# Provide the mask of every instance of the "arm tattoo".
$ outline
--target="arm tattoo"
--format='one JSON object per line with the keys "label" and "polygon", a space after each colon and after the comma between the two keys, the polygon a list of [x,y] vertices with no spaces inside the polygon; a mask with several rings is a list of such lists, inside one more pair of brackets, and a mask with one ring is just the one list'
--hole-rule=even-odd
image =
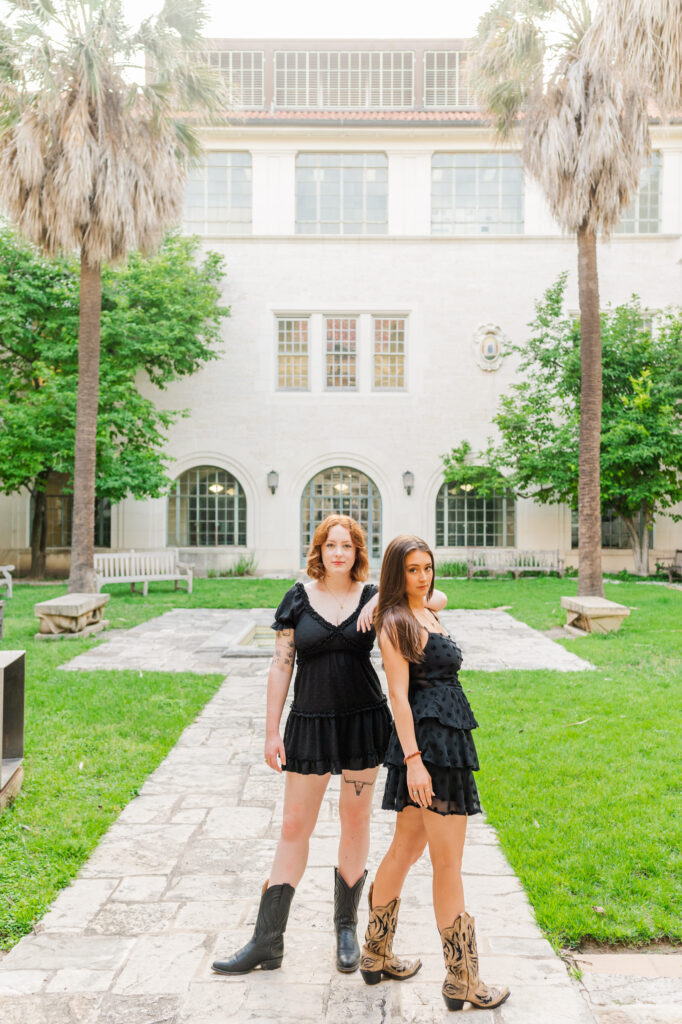
{"label": "arm tattoo", "polygon": [[356,796],[360,796],[364,787],[372,787],[375,780],[368,781],[352,778],[344,772],[342,774],[344,782],[354,785]]}

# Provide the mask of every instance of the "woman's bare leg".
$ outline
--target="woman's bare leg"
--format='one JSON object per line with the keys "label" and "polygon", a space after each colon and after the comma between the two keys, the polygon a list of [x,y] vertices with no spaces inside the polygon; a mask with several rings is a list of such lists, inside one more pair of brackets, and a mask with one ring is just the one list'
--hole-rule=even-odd
{"label": "woman's bare leg", "polygon": [[339,805],[341,832],[338,853],[338,865],[339,871],[347,885],[351,887],[357,882],[364,872],[369,850],[370,834],[369,829],[374,787],[379,767],[360,771],[343,770],[341,778]]}
{"label": "woman's bare leg", "polygon": [[401,893],[404,882],[411,866],[419,859],[426,845],[427,839],[423,818],[425,812],[415,807],[407,806],[397,814],[393,840],[378,869],[374,880],[373,899],[373,906],[386,906]]}
{"label": "woman's bare leg", "polygon": [[466,815],[441,815],[423,808],[422,813],[433,870],[433,889],[434,911],[439,930],[450,927],[454,921],[465,909],[465,905],[461,869],[467,821]]}
{"label": "woman's bare leg", "polygon": [[269,879],[269,886],[286,883],[296,888],[302,877],[307,863],[310,837],[317,821],[321,804],[331,775],[305,775],[286,771],[284,807],[281,832]]}

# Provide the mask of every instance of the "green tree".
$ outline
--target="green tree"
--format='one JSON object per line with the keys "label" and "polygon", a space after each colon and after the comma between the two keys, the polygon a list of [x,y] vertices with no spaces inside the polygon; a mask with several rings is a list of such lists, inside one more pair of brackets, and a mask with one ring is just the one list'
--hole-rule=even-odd
{"label": "green tree", "polygon": [[[601,314],[601,332],[603,344],[604,412],[600,449],[601,477],[601,511],[611,508],[622,518],[630,538],[636,573],[648,574],[649,529],[656,515],[667,511],[677,522],[682,516],[668,511],[682,499],[682,314],[667,310],[654,332],[648,325],[636,296],[631,301]],[[581,386],[580,324],[564,310],[565,273],[537,305],[529,341],[509,348],[519,359],[519,378],[501,398],[499,410],[494,418],[501,440],[489,443],[479,460],[477,489],[494,486],[494,474],[503,473],[514,492],[542,503],[566,502],[576,509],[579,495],[579,445]],[[445,459],[446,479],[465,479],[460,468],[462,445]],[[472,461],[469,448],[464,460]]]}
{"label": "green tree", "polygon": [[597,254],[597,235],[607,238],[636,190],[641,169],[650,152],[645,90],[640,82],[614,63],[607,49],[587,59],[582,48],[592,20],[589,0],[497,0],[479,22],[474,81],[476,96],[503,140],[516,130],[521,136],[524,167],[536,179],[559,225],[577,236],[582,369],[578,504],[580,527],[578,594],[604,596],[601,562],[600,472],[599,461],[602,406],[602,371]]}
{"label": "green tree", "polygon": [[[220,323],[230,310],[220,305],[220,283],[224,275],[221,256],[210,252],[198,261],[198,240],[171,234],[151,258],[133,252],[123,267],[102,269],[101,381],[96,441],[95,495],[117,502],[127,495],[158,497],[167,487],[165,446],[167,429],[184,412],[161,410],[139,390],[138,383],[145,378],[158,388],[191,374],[217,355]],[[74,470],[78,377],[79,268],[75,261],[64,258],[49,259],[5,229],[0,232],[0,489],[8,494],[27,488],[34,499],[31,533],[32,575],[45,574],[46,488],[51,474],[60,473],[72,478]]]}
{"label": "green tree", "polygon": [[[93,549],[95,476],[102,307],[102,266],[122,260],[129,252],[154,250],[167,228],[180,220],[186,167],[201,152],[197,135],[198,117],[226,109],[227,99],[222,76],[192,62],[188,55],[200,49],[204,10],[201,0],[167,0],[158,16],[145,20],[136,31],[125,24],[121,0],[4,0],[10,16],[0,32],[0,201],[21,234],[50,254],[78,252],[80,260],[79,357],[75,455],[73,477],[74,503],[70,591],[94,591]],[[144,80],[144,57],[146,53],[152,75]]]}

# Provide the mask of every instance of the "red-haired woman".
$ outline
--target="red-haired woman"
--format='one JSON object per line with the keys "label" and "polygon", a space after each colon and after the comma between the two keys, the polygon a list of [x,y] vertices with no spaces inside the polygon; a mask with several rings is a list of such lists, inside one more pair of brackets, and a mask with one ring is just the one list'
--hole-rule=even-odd
{"label": "red-haired woman", "polygon": [[394,725],[385,760],[388,770],[382,807],[398,812],[394,837],[370,889],[370,917],[360,968],[365,982],[375,985],[386,972],[386,957],[390,955],[399,898],[407,873],[427,842],[433,870],[434,915],[440,932],[447,971],[442,991],[447,1008],[460,1011],[465,1002],[492,1009],[509,997],[509,989],[492,989],[479,980],[474,920],[465,911],[461,866],[468,815],[481,812],[473,773],[479,766],[471,731],[477,724],[457,676],[463,658],[457,644],[442,628],[436,615],[427,607],[434,583],[434,559],[428,544],[415,536],[401,535],[388,544],[382,564],[375,623],[387,676]]}
{"label": "red-haired woman", "polygon": [[[275,651],[268,678],[265,760],[273,770],[286,772],[282,829],[270,876],[263,889],[255,929],[251,940],[230,959],[213,962],[213,970],[223,974],[242,974],[258,967],[269,970],[281,966],[284,934],[292,898],[306,866],[310,839],[331,774],[342,774],[339,804],[341,831],[337,867],[334,872],[334,916],[337,938],[337,968],[344,972],[356,971],[361,957],[356,933],[358,904],[366,875],[365,867],[369,848],[369,823],[374,782],[385,753],[391,725],[387,703],[369,656],[376,636],[371,625],[378,588],[365,582],[368,574],[368,554],[363,530],[350,516],[333,514],[317,525],[306,562],[310,583],[297,582],[285,595],[276,612],[273,627],[276,631]],[[282,740],[280,721],[296,660],[297,666],[292,704]],[[433,599],[436,607],[443,607],[445,595]]]}

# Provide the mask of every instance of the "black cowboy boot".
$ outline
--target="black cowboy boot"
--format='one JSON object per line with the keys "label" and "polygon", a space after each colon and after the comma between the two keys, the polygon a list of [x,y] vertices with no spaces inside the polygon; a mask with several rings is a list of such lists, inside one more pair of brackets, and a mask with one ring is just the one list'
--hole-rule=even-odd
{"label": "black cowboy boot", "polygon": [[215,960],[211,966],[215,972],[223,974],[244,974],[258,967],[264,970],[273,970],[281,967],[284,946],[283,937],[286,927],[291,903],[295,889],[287,883],[268,887],[266,882],[263,888],[256,923],[252,937],[246,945],[227,960]]}
{"label": "black cowboy boot", "polygon": [[348,886],[338,869],[334,867],[334,920],[337,938],[337,949],[336,966],[339,971],[345,973],[351,973],[358,969],[360,961],[360,949],[357,938],[357,927],[358,905],[367,874],[366,870],[361,877],[352,887]]}

